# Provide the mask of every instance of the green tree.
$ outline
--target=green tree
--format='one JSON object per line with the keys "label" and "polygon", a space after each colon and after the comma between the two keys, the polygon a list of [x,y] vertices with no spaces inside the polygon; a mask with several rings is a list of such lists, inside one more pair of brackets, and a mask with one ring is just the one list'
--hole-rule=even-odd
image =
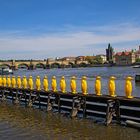
{"label": "green tree", "polygon": [[103,63],[103,59],[99,56],[87,56],[86,59],[90,64],[102,64]]}
{"label": "green tree", "polygon": [[96,64],[102,64],[103,63],[103,59],[99,56],[96,56],[95,58]]}
{"label": "green tree", "polygon": [[140,62],[140,58],[136,58],[136,62]]}

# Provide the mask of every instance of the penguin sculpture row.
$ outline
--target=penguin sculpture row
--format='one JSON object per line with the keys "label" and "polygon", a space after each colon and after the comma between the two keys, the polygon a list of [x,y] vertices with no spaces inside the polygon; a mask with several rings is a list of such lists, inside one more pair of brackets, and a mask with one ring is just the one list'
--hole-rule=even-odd
{"label": "penguin sculpture row", "polygon": [[[30,75],[28,79],[24,75],[22,79],[19,75],[17,78],[14,76],[13,75],[11,79],[10,76],[6,77],[7,76],[0,76],[0,86],[4,87],[21,88],[25,89],[30,88],[28,89],[33,90],[34,88],[34,84],[32,75],[31,77]],[[108,83],[108,91],[110,96],[112,97],[116,97],[116,86],[115,82],[116,78],[117,77],[111,76]],[[125,93],[127,98],[133,98],[132,93],[132,77],[128,76],[125,80]],[[95,82],[95,87],[94,85],[95,93],[97,96],[101,96],[102,95],[101,90],[101,77],[99,76],[97,76]],[[85,76],[83,76],[81,80],[81,90],[83,95],[87,95],[88,93],[88,88],[87,77]],[[71,93],[73,94],[77,94],[77,88],[76,77],[72,75],[70,83]],[[60,80],[60,89],[62,93],[66,93],[66,81],[64,76],[62,76]],[[58,91],[57,90],[57,81],[55,76],[52,76],[51,83],[51,90],[54,92]],[[44,76],[43,81],[43,89],[44,91],[48,91],[49,89],[49,84],[47,76]],[[37,76],[35,82],[35,88],[37,91],[41,90],[41,83],[40,76]]]}

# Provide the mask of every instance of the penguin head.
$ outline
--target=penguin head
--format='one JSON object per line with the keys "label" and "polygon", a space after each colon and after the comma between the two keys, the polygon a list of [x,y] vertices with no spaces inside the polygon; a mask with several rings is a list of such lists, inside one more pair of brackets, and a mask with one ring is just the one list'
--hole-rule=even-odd
{"label": "penguin head", "polygon": [[133,78],[129,76],[125,78],[127,79],[125,80],[133,80]]}
{"label": "penguin head", "polygon": [[112,77],[111,75],[110,80],[115,80],[117,78],[113,76]]}
{"label": "penguin head", "polygon": [[47,79],[47,76],[44,76],[44,79]]}
{"label": "penguin head", "polygon": [[85,76],[83,76],[82,79],[85,80],[88,78]]}
{"label": "penguin head", "polygon": [[32,78],[32,76],[29,76],[29,78]]}
{"label": "penguin head", "polygon": [[77,78],[74,76],[73,75],[71,79],[73,79],[73,80]]}
{"label": "penguin head", "polygon": [[41,78],[39,77],[41,76],[37,76],[37,79]]}
{"label": "penguin head", "polygon": [[102,78],[99,76],[97,76],[96,79],[99,80]]}
{"label": "penguin head", "polygon": [[56,76],[52,76],[52,79],[56,79]]}
{"label": "penguin head", "polygon": [[63,76],[60,78],[65,79],[65,77]]}

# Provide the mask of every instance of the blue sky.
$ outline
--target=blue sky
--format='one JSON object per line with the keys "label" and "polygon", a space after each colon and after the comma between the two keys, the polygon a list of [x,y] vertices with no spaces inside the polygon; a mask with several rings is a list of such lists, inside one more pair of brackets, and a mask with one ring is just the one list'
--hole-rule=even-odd
{"label": "blue sky", "polygon": [[44,59],[50,57],[78,56],[79,55],[90,55],[104,53],[105,55],[105,50],[109,42],[114,47],[115,51],[129,50],[133,49],[137,49],[140,44],[140,2],[139,0],[0,0],[0,59]]}

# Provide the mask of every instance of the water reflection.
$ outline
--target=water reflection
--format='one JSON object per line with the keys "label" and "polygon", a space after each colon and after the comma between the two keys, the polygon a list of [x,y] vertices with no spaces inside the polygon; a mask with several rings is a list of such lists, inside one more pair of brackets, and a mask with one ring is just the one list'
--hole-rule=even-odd
{"label": "water reflection", "polygon": [[9,140],[14,139],[35,139],[40,140],[38,139],[51,140],[55,139],[58,140],[70,140],[75,139],[80,140],[82,139],[93,140],[113,140],[121,140],[125,139],[130,140],[137,140],[140,138],[140,134],[137,130],[120,126],[116,125],[111,125],[113,126],[106,127],[102,124],[95,124],[92,119],[88,120],[89,119],[72,119],[56,112],[50,112],[48,114],[45,110],[41,110],[30,108],[26,108],[23,106],[17,106],[13,105],[10,103],[0,103],[0,138]]}

